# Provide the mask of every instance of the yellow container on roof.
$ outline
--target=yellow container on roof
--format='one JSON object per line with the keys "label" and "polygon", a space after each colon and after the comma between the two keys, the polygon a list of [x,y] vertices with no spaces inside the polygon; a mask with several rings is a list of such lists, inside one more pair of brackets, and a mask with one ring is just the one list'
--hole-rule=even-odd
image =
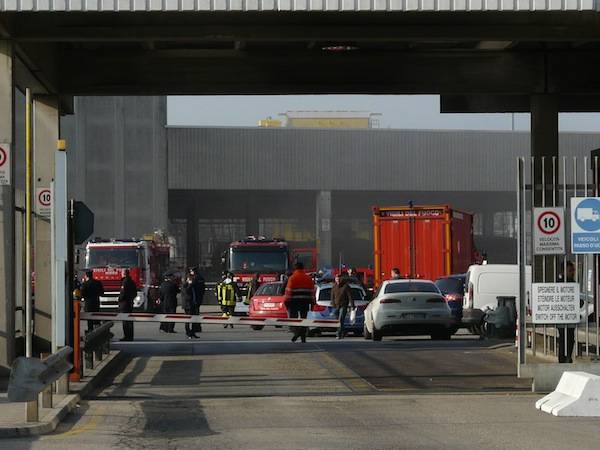
{"label": "yellow container on roof", "polygon": [[270,119],[263,119],[258,122],[259,127],[281,127],[283,123],[279,120],[273,119],[268,118]]}

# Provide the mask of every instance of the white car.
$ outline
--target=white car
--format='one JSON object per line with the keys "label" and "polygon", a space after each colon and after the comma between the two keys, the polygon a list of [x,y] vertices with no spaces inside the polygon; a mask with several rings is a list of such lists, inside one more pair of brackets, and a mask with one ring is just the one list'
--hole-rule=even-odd
{"label": "white car", "polygon": [[381,340],[384,335],[430,335],[432,339],[449,339],[453,333],[453,319],[451,310],[440,291],[432,281],[417,279],[403,279],[384,281],[374,297],[365,310],[364,335],[365,339]]}

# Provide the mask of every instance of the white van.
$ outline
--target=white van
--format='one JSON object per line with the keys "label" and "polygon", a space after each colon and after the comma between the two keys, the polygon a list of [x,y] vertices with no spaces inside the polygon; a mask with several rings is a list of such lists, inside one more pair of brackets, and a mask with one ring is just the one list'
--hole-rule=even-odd
{"label": "white van", "polygon": [[[477,331],[482,322],[486,310],[494,310],[498,305],[497,296],[514,296],[517,301],[516,306],[519,300],[519,266],[507,264],[488,264],[486,265],[471,265],[466,273],[465,286],[465,294],[463,298],[463,324],[473,331]],[[531,290],[531,266],[526,266],[526,289],[529,294]]]}

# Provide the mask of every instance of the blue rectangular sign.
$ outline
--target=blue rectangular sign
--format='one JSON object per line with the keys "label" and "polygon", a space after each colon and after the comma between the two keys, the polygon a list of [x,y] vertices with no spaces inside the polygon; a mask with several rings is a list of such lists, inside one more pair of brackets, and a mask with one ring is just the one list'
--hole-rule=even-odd
{"label": "blue rectangular sign", "polygon": [[575,197],[571,199],[571,237],[572,253],[577,254],[593,254],[600,253],[600,198],[592,197],[587,197],[579,198]]}

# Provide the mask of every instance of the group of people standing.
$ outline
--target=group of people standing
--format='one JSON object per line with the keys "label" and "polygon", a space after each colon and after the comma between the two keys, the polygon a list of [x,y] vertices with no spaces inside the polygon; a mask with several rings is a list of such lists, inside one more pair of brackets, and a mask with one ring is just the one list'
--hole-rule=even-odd
{"label": "group of people standing", "polygon": [[[93,270],[87,270],[82,283],[79,288],[81,297],[84,301],[84,312],[98,312],[100,309],[100,297],[104,295],[104,290],[101,282],[93,277]],[[133,311],[133,303],[138,294],[136,286],[130,275],[129,269],[124,270],[124,276],[121,281],[121,285],[118,300],[118,311],[121,313],[129,313]],[[134,333],[133,322],[123,320],[122,324],[124,337],[120,341],[133,341]],[[99,321],[88,320],[88,332],[99,325]]]}
{"label": "group of people standing", "polygon": [[[188,270],[180,290],[174,274],[167,274],[164,279],[159,288],[159,295],[163,313],[168,314],[175,313],[177,308],[177,296],[181,291],[182,305],[186,314],[193,315],[198,315],[199,311],[204,299],[205,285],[205,280],[195,267]],[[188,339],[195,339],[200,337],[196,334],[201,332],[202,328],[200,323],[193,323],[185,322],[185,332]],[[177,333],[174,329],[175,323],[169,322],[164,322],[160,324],[160,331],[166,333]]]}
{"label": "group of people standing", "polygon": [[[204,303],[205,280],[195,267],[187,271],[185,279],[179,288],[175,274],[170,273],[165,276],[158,293],[163,313],[168,314],[176,313],[178,303],[177,296],[181,292],[183,310],[190,315],[199,315],[200,306]],[[306,318],[311,307],[315,302],[315,281],[305,273],[303,264],[299,262],[295,264],[293,272],[285,277],[285,301],[289,318]],[[349,276],[338,276],[332,289],[331,301],[341,323],[337,334],[338,340],[344,337],[344,322],[350,308],[355,308],[349,285]],[[242,296],[232,273],[226,273],[216,288],[218,301],[224,315],[228,317],[234,315],[236,303]],[[80,287],[85,312],[97,312],[100,308],[100,297],[105,294],[101,282],[93,278],[93,272],[88,270]],[[124,313],[133,313],[134,301],[138,294],[138,290],[127,269],[125,269],[118,298],[118,311]],[[185,332],[188,339],[195,339],[202,330],[201,324],[185,322]],[[134,337],[134,326],[132,321],[122,321],[124,341],[132,341]],[[300,341],[306,343],[307,327],[291,327],[293,332],[292,342]],[[256,292],[260,284],[257,273],[250,282],[246,299],[248,303]],[[176,333],[174,322],[162,322],[159,328],[162,333]],[[88,330],[92,329],[99,323],[96,321],[88,321]],[[234,327],[228,323],[225,327]]]}

